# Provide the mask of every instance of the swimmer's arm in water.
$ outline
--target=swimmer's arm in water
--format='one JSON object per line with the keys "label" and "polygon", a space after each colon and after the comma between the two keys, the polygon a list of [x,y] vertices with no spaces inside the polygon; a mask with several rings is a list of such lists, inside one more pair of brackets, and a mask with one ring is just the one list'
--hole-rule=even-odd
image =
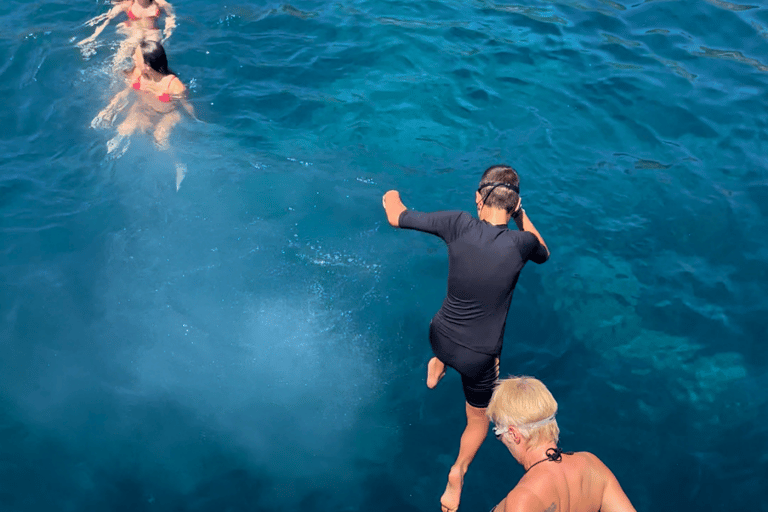
{"label": "swimmer's arm in water", "polygon": [[127,98],[131,91],[131,83],[142,73],[135,66],[132,69],[123,71],[127,80],[127,87],[118,93],[112,98],[107,106],[96,116],[92,122],[92,127],[105,127],[111,123],[117,113],[125,107]]}
{"label": "swimmer's arm in water", "polygon": [[173,31],[176,26],[176,17],[175,12],[173,7],[170,3],[165,0],[155,0],[159,7],[165,11],[165,17],[162,43],[168,40],[172,34]]}
{"label": "swimmer's arm in water", "polygon": [[127,88],[115,95],[107,106],[97,115],[95,119],[104,121],[110,124],[115,115],[122,108],[118,108],[125,100],[130,92],[130,88]]}
{"label": "swimmer's arm in water", "polygon": [[169,88],[169,92],[173,97],[178,99],[184,108],[191,117],[197,121],[199,121],[195,115],[194,106],[187,100],[187,91],[185,86],[181,82],[177,77],[171,83]]}
{"label": "swimmer's arm in water", "polygon": [[102,19],[102,16],[105,21],[99,26],[96,29],[93,35],[77,43],[77,46],[82,46],[95,40],[111,21],[114,18],[122,12],[127,11],[128,7],[125,2],[121,2],[112,7],[106,15],[102,15],[93,19]]}
{"label": "swimmer's arm in water", "polygon": [[202,122],[196,117],[193,105],[189,102],[185,95],[180,98],[180,101],[182,105],[187,112],[194,120],[198,122]]}
{"label": "swimmer's arm in water", "polygon": [[394,190],[390,190],[383,195],[382,203],[386,213],[388,221],[393,227],[399,227],[399,218],[403,211],[407,210],[401,199],[398,191]]}

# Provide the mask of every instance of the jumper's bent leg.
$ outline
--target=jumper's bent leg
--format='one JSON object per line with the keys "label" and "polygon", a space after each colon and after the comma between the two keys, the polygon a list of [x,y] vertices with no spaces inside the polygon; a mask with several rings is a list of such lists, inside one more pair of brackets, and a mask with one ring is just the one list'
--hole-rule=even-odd
{"label": "jumper's bent leg", "polygon": [[441,499],[442,512],[452,512],[458,509],[463,483],[464,476],[470,464],[474,458],[487,435],[489,424],[489,420],[486,415],[486,408],[476,408],[467,403],[466,405],[467,425],[461,438],[459,454],[449,473],[446,489]]}
{"label": "jumper's bent leg", "polygon": [[433,390],[445,374],[445,364],[436,357],[430,359],[428,364],[427,387]]}

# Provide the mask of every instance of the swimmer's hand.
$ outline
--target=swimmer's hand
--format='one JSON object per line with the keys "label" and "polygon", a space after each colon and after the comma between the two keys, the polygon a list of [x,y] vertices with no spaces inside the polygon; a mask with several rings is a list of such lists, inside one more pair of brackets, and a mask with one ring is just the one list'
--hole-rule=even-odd
{"label": "swimmer's hand", "polygon": [[96,44],[94,38],[89,38],[76,44],[79,49],[81,54],[84,59],[88,59],[93,56],[96,52]]}
{"label": "swimmer's hand", "polygon": [[165,20],[165,26],[163,32],[163,38],[162,43],[164,44],[171,36],[173,32],[176,27],[176,18],[174,10],[170,4],[162,0],[158,0],[158,2],[165,11],[167,16]]}
{"label": "swimmer's hand", "polygon": [[91,36],[84,39],[77,43],[76,42],[76,46],[81,47],[81,48],[86,45],[93,42],[95,40],[95,36]]}
{"label": "swimmer's hand", "polygon": [[126,89],[116,95],[110,102],[91,122],[91,127],[95,129],[100,128],[107,128],[111,126],[117,113],[125,107],[129,89]]}
{"label": "swimmer's hand", "polygon": [[108,12],[97,16],[89,20],[82,25],[85,26],[94,26],[100,23],[109,19],[109,17],[110,13]]}
{"label": "swimmer's hand", "polygon": [[192,119],[198,123],[207,124],[199,119],[196,115],[195,110],[192,104],[188,100],[185,93],[179,96],[179,100],[184,108]]}
{"label": "swimmer's hand", "polygon": [[401,200],[399,192],[395,190],[390,190],[383,195],[382,203],[386,213],[388,222],[395,227],[399,227],[399,218],[403,211],[407,209]]}
{"label": "swimmer's hand", "polygon": [[102,128],[102,129],[110,127],[114,119],[116,113],[114,109],[104,109],[92,120],[91,125],[92,128],[97,129]]}

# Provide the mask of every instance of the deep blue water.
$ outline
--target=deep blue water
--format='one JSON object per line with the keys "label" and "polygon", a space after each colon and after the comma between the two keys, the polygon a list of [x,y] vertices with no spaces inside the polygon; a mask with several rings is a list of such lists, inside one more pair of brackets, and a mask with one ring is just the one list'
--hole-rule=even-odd
{"label": "deep blue water", "polygon": [[[0,5],[0,238],[0,511],[437,510],[465,417],[459,377],[452,371],[434,392],[426,389],[427,327],[445,292],[447,261],[443,243],[424,234],[394,230],[385,222],[380,197],[389,188],[399,189],[407,206],[420,210],[473,209],[475,184],[486,166],[504,161],[519,169],[525,208],[553,251],[549,263],[525,268],[512,303],[502,361],[502,374],[530,374],[544,380],[558,400],[562,447],[595,452],[611,467],[638,510],[767,510],[768,454],[768,319],[768,115],[768,5],[752,2],[698,1],[535,1],[525,4],[487,1],[175,2],[179,25],[166,47],[172,68],[187,85],[201,124],[186,118],[171,135],[171,150],[160,152],[146,135],[135,135],[125,153],[116,158],[105,151],[114,129],[92,129],[91,120],[119,87],[110,60],[121,37],[110,26],[93,54],[84,56],[73,44],[91,32],[84,22],[107,9],[106,2],[10,1]],[[460,510],[488,510],[512,488],[523,471],[492,436],[482,447],[467,476]],[[180,160],[190,171],[176,193],[173,164]]]}

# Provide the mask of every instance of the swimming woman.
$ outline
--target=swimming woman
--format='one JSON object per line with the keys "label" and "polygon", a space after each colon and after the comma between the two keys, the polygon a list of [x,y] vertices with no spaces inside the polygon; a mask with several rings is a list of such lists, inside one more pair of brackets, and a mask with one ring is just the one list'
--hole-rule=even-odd
{"label": "swimming woman", "polygon": [[[101,126],[112,123],[117,113],[125,107],[132,92],[136,94],[136,100],[128,111],[126,117],[118,127],[118,135],[108,143],[108,152],[114,152],[123,140],[138,130],[143,131],[152,130],[156,142],[161,149],[168,149],[168,140],[171,129],[182,118],[176,106],[179,102],[194,119],[194,109],[186,98],[186,88],[178,78],[168,67],[167,56],[161,44],[155,41],[142,41],[134,52],[134,68],[125,72],[128,84],[124,90],[115,95],[108,105],[93,119],[92,126]],[[184,170],[177,165],[177,190],[184,176]]]}
{"label": "swimming woman", "polygon": [[[118,24],[118,31],[126,35],[126,39],[122,42],[115,56],[115,66],[119,66],[123,61],[127,59],[138,43],[143,40],[167,41],[176,25],[175,13],[170,3],[165,0],[120,0],[109,11],[90,20],[86,24],[91,26],[101,23],[92,35],[76,44],[86,52],[91,48],[92,44],[98,36],[114,18],[124,12],[129,19]],[[161,15],[161,11],[165,13],[165,22],[162,37],[157,25],[157,21]]]}

